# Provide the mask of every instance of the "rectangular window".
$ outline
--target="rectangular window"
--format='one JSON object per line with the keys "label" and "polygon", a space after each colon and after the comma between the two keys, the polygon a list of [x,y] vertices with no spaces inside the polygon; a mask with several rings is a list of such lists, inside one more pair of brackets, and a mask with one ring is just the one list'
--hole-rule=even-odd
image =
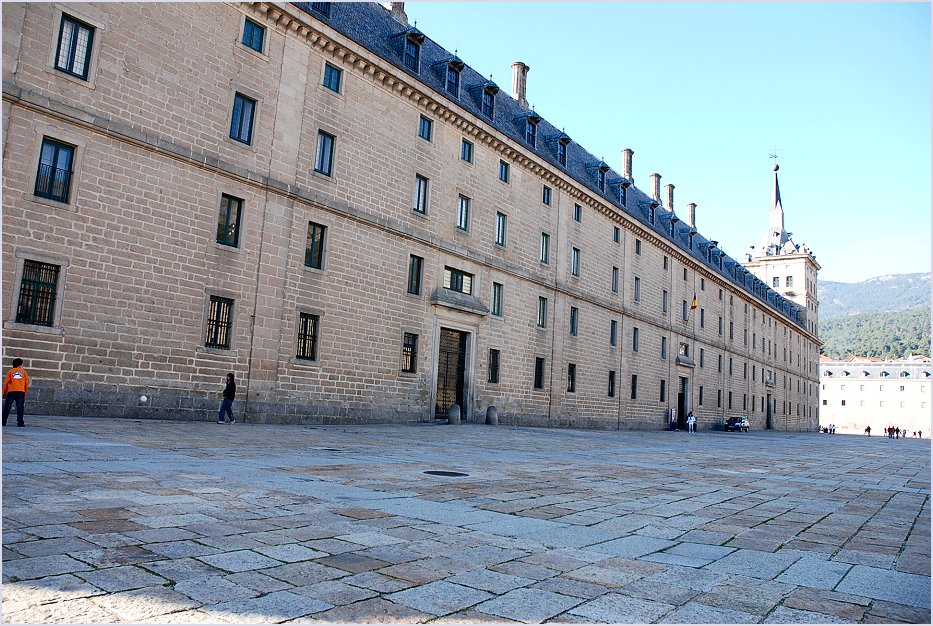
{"label": "rectangular window", "polygon": [[249,18],[245,18],[242,42],[243,44],[257,52],[262,53],[265,33],[265,28]]}
{"label": "rectangular window", "polygon": [[702,406],[704,402],[704,388],[701,384],[699,387],[698,399],[698,403],[701,407]]}
{"label": "rectangular window", "polygon": [[459,197],[458,207],[457,228],[463,231],[469,231],[470,215],[470,207],[471,199],[465,196],[461,195]]}
{"label": "rectangular window", "polygon": [[549,264],[549,234],[545,233],[541,233],[540,248],[540,262],[544,264]]}
{"label": "rectangular window", "polygon": [[323,86],[336,93],[340,93],[342,78],[342,70],[329,63],[325,63],[325,66],[323,80]]}
{"label": "rectangular window", "polygon": [[700,311],[700,328],[705,328],[705,309],[701,308]]}
{"label": "rectangular window", "polygon": [[721,408],[722,406],[722,389],[718,389],[717,392],[717,408]]}
{"label": "rectangular window", "polygon": [[299,315],[299,324],[298,329],[296,359],[315,361],[317,357],[318,331],[319,317],[320,316],[301,312]]}
{"label": "rectangular window", "polygon": [[493,384],[499,383],[500,379],[500,351],[497,349],[489,349],[488,370],[487,382]]}
{"label": "rectangular window", "polygon": [[734,340],[734,323],[730,321],[729,324],[729,338],[730,340]]}
{"label": "rectangular window", "polygon": [[413,295],[420,295],[422,291],[423,261],[422,257],[414,255],[410,255],[407,293]]}
{"label": "rectangular window", "polygon": [[632,348],[633,352],[638,352],[639,348],[639,328],[634,326],[633,331],[633,339]]}
{"label": "rectangular window", "polygon": [[534,376],[534,380],[533,385],[534,389],[543,389],[543,385],[544,369],[545,362],[544,358],[540,357],[536,357],[535,362]]}
{"label": "rectangular window", "polygon": [[614,294],[618,292],[618,286],[619,268],[614,266],[613,266],[612,270],[611,281],[611,290]]}
{"label": "rectangular window", "polygon": [[536,145],[537,127],[537,123],[533,122],[528,118],[526,121],[526,130],[525,137],[526,141],[530,146],[535,147]]}
{"label": "rectangular window", "polygon": [[432,137],[433,125],[433,121],[421,114],[419,121],[419,137],[428,141],[431,141]]}
{"label": "rectangular window", "polygon": [[326,176],[332,176],[334,151],[335,147],[335,137],[323,131],[319,130],[315,164],[315,171]]}
{"label": "rectangular window", "polygon": [[58,41],[55,68],[66,73],[77,77],[83,80],[87,80],[95,29],[63,13]]}
{"label": "rectangular window", "polygon": [[426,214],[428,201],[428,191],[429,179],[423,176],[416,174],[413,209],[416,213]]}
{"label": "rectangular window", "polygon": [[687,268],[684,268],[683,271],[683,280],[686,281],[688,280],[688,272]]}
{"label": "rectangular window", "polygon": [[503,286],[501,283],[493,282],[492,287],[492,303],[491,314],[500,318],[503,314]]}
{"label": "rectangular window", "polygon": [[75,147],[44,137],[42,142],[34,195],[65,203],[69,202],[70,188]]}
{"label": "rectangular window", "polygon": [[578,333],[578,322],[579,312],[577,307],[570,307],[570,335],[575,337]]}
{"label": "rectangular window", "polygon": [[665,255],[663,258],[663,268],[666,272],[669,268],[669,257]]}
{"label": "rectangular window", "polygon": [[574,204],[573,211],[573,220],[579,223],[582,219],[582,207],[578,204]]}
{"label": "rectangular window", "polygon": [[637,375],[633,374],[631,377],[631,388],[630,399],[637,399]]}
{"label": "rectangular window", "polygon": [[406,67],[417,73],[419,71],[420,53],[420,46],[418,42],[407,36],[405,42],[403,63]]}
{"label": "rectangular window", "polygon": [[53,327],[54,321],[55,306],[57,295],[57,283],[61,266],[28,260],[24,262],[16,315],[16,323]]}
{"label": "rectangular window", "polygon": [[576,365],[572,363],[569,363],[568,366],[567,393],[576,393]]}
{"label": "rectangular window", "polygon": [[717,369],[718,373],[722,373],[723,371],[723,356],[724,355],[720,354],[717,357],[717,364],[718,362]]}
{"label": "rectangular window", "polygon": [[233,300],[216,296],[210,296],[210,304],[207,325],[207,337],[205,346],[211,348],[230,349],[230,334],[232,322],[232,316]]}
{"label": "rectangular window", "polygon": [[559,140],[556,147],[557,151],[557,159],[559,164],[566,167],[567,149],[567,144],[564,142]]}
{"label": "rectangular window", "polygon": [[417,368],[418,334],[405,332],[403,337],[402,356],[402,372],[409,373],[417,373]]}
{"label": "rectangular window", "polygon": [[620,243],[621,236],[621,232],[619,227],[615,226],[613,228],[613,242],[616,243]]}
{"label": "rectangular window", "polygon": [[548,303],[547,298],[539,296],[538,302],[537,321],[537,328],[547,328],[547,313]]}
{"label": "rectangular window", "polygon": [[571,271],[571,275],[576,277],[580,277],[580,250],[576,247],[572,248]]}
{"label": "rectangular window", "polygon": [[305,255],[305,266],[321,270],[323,266],[326,226],[309,221]]}
{"label": "rectangular window", "polygon": [[606,170],[599,168],[597,171],[597,185],[600,191],[605,193],[606,175]]}
{"label": "rectangular window", "polygon": [[718,319],[718,332],[719,336],[723,336],[723,330],[724,326],[723,319],[721,316]]}
{"label": "rectangular window", "polygon": [[637,239],[636,238],[635,245],[635,254],[640,256],[641,252],[641,241]]}
{"label": "rectangular window", "polygon": [[660,383],[660,387],[659,402],[666,402],[666,380],[661,378]]}
{"label": "rectangular window", "polygon": [[481,111],[483,115],[491,119],[494,117],[494,93],[488,89],[484,89],[482,95]]}
{"label": "rectangular window", "polygon": [[682,317],[683,321],[687,321],[688,319],[688,311],[689,313],[688,303],[685,299],[682,302]]}
{"label": "rectangular window", "polygon": [[700,348],[699,357],[699,365],[701,368],[704,367],[705,357],[705,350],[704,348]]}
{"label": "rectangular window", "polygon": [[772,280],[772,287],[777,289],[780,285],[780,278],[775,276]]}
{"label": "rectangular window", "polygon": [[616,373],[615,369],[609,371],[608,388],[607,397],[615,397]]}
{"label": "rectangular window", "polygon": [[785,282],[785,286],[789,288],[794,286],[793,280],[793,276],[786,276]]}
{"label": "rectangular window", "polygon": [[733,407],[733,392],[729,390],[728,395],[728,401],[727,406],[730,411]]}
{"label": "rectangular window", "polygon": [[247,144],[251,144],[256,101],[237,92],[235,96],[231,120],[230,137],[235,140]]}
{"label": "rectangular window", "polygon": [[471,163],[473,162],[473,155],[474,145],[470,142],[465,139],[462,139],[461,148],[461,159],[466,162]]}
{"label": "rectangular window", "polygon": [[666,360],[667,356],[667,338],[662,336],[661,339],[661,358]]}
{"label": "rectangular window", "polygon": [[544,185],[542,189],[542,200],[543,204],[550,206],[551,204],[551,192],[552,192],[551,188],[546,185]]}
{"label": "rectangular window", "polygon": [[449,267],[445,267],[444,274],[444,281],[443,286],[448,289],[471,295],[472,291],[473,275],[464,271]]}
{"label": "rectangular window", "polygon": [[313,10],[325,17],[329,18],[331,13],[331,2],[312,2],[311,5],[312,10]]}
{"label": "rectangular window", "polygon": [[662,295],[662,312],[666,314],[669,308],[669,293],[667,290],[663,290]]}
{"label": "rectangular window", "polygon": [[499,165],[499,179],[503,182],[508,183],[510,176],[510,167],[508,163],[504,161],[500,160]]}
{"label": "rectangular window", "polygon": [[610,346],[616,346],[617,342],[617,332],[618,324],[616,320],[610,320]]}
{"label": "rectangular window", "polygon": [[633,297],[636,302],[640,301],[640,297],[641,295],[640,290],[640,278],[636,276],[634,279],[634,286]]}
{"label": "rectangular window", "polygon": [[448,63],[446,76],[445,87],[446,91],[455,98],[459,97],[460,81],[461,72],[456,67]]}
{"label": "rectangular window", "polygon": [[233,247],[237,247],[240,228],[241,211],[243,200],[226,194],[222,194],[218,215],[217,232],[216,241],[220,244]]}
{"label": "rectangular window", "polygon": [[495,243],[500,246],[506,246],[507,236],[507,216],[501,212],[497,212],[496,217],[496,232]]}

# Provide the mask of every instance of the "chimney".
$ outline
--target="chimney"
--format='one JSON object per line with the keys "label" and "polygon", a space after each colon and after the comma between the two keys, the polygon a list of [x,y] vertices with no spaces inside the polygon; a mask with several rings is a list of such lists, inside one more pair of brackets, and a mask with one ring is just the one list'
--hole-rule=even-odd
{"label": "chimney", "polygon": [[660,203],[660,183],[661,175],[657,173],[653,173],[649,175],[651,181],[653,198]]}
{"label": "chimney", "polygon": [[668,211],[674,211],[674,185],[672,184],[665,185],[665,189],[667,200],[666,207]]}
{"label": "chimney", "polygon": [[531,68],[522,62],[514,62],[512,65],[512,96],[524,110],[528,108],[528,102],[526,96],[526,87],[527,73]]}
{"label": "chimney", "polygon": [[392,18],[407,26],[409,24],[407,15],[404,8],[406,2],[387,2],[383,4],[389,11]]}
{"label": "chimney", "polygon": [[622,170],[622,174],[629,182],[633,182],[632,171],[632,162],[633,150],[628,148],[622,150],[622,157],[623,161]]}
{"label": "chimney", "polygon": [[688,211],[687,218],[687,222],[691,227],[695,228],[696,226],[695,218],[696,208],[697,207],[696,203],[688,203],[687,206]]}

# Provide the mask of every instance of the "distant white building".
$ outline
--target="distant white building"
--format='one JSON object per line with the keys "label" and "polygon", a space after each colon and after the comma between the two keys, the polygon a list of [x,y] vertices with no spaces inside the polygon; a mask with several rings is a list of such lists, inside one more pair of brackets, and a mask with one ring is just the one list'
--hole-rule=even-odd
{"label": "distant white building", "polygon": [[926,437],[931,434],[931,385],[933,381],[933,368],[929,357],[910,357],[900,360],[884,360],[868,357],[853,357],[843,362],[820,357],[820,426],[835,424],[838,432],[863,432],[866,426],[870,426],[873,434],[881,435],[884,429],[893,426],[907,431],[910,437],[914,431],[922,431]]}

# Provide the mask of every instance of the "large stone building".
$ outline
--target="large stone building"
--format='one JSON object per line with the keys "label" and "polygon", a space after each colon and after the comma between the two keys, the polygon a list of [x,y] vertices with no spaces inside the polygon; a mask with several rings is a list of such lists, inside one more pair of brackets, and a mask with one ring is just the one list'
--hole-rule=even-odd
{"label": "large stone building", "polygon": [[765,284],[694,227],[695,204],[681,220],[674,212],[673,188],[653,173],[646,191],[633,185],[633,151],[624,149],[618,172],[526,105],[526,65],[515,63],[512,97],[408,23],[402,3],[102,4],[3,4],[3,361],[22,355],[34,377],[29,406],[34,413],[204,419],[215,412],[226,371],[236,372],[240,388],[236,410],[248,420],[296,422],[426,421],[457,403],[467,419],[482,420],[488,406],[496,406],[502,423],[607,428],[661,428],[693,409],[702,428],[715,427],[730,415],[748,415],[754,426],[807,431],[818,425],[817,330],[807,324],[807,310]]}
{"label": "large stone building", "polygon": [[933,368],[929,357],[911,357],[904,359],[888,360],[866,357],[855,357],[845,360],[836,360],[820,357],[821,401],[820,421],[822,426],[836,425],[837,432],[861,433],[870,425],[873,434],[881,435],[883,430],[891,426],[913,433],[919,431],[929,436],[931,432],[931,398],[933,394]]}

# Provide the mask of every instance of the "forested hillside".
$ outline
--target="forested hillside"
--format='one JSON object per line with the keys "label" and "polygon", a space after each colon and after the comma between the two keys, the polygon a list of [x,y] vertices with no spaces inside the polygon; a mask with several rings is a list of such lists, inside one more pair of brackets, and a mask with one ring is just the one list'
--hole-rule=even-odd
{"label": "forested hillside", "polygon": [[857,283],[846,283],[827,281],[818,281],[818,296],[820,304],[820,317],[821,321],[852,314],[902,310],[929,305],[931,300],[930,281],[930,273],[916,273],[881,276]]}
{"label": "forested hillside", "polygon": [[820,321],[820,337],[824,343],[821,353],[832,358],[844,359],[854,355],[875,357],[887,359],[905,358],[909,354],[930,356],[931,310],[929,306],[921,306],[902,311],[860,314]]}

